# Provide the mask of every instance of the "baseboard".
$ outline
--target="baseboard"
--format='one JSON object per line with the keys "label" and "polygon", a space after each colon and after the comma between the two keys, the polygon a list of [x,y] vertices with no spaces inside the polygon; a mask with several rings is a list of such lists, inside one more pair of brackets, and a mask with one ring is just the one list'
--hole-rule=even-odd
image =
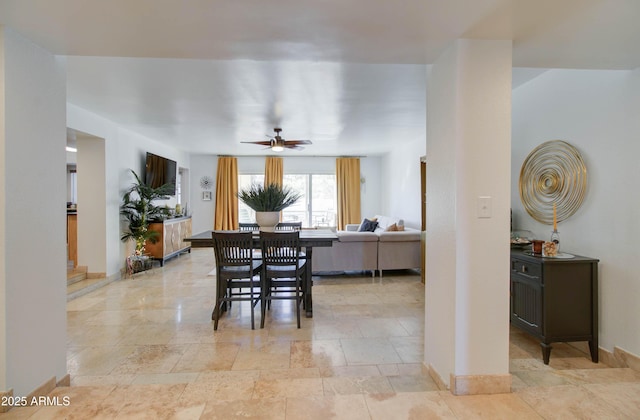
{"label": "baseboard", "polygon": [[41,385],[29,394],[27,396],[27,400],[30,401],[35,397],[45,396],[55,389],[57,381],[55,376],[54,376]]}
{"label": "baseboard", "polygon": [[65,376],[56,383],[56,387],[71,387],[70,374],[66,374]]}
{"label": "baseboard", "polygon": [[469,395],[492,394],[511,393],[512,374],[496,375],[462,375],[458,376],[451,374],[450,376],[451,392],[455,395]]}
{"label": "baseboard", "polygon": [[[48,395],[57,387],[70,387],[70,374],[67,374],[58,381],[57,382],[55,376],[46,381],[26,396],[26,401],[31,402],[35,398],[43,397]],[[0,398],[4,399],[7,397],[13,397],[13,389],[9,389],[8,391],[0,391]],[[0,405],[0,413],[6,413],[13,407],[9,406]]]}
{"label": "baseboard", "polygon": [[[7,397],[13,397],[13,389],[10,389],[6,391],[0,391],[0,397],[3,401],[7,399]],[[8,412],[11,408],[11,406],[7,405],[0,405],[0,413],[4,413]]]}
{"label": "baseboard", "polygon": [[616,368],[629,368],[640,372],[640,357],[618,347],[614,347],[613,353],[607,350],[599,347],[599,360],[609,366]]}
{"label": "baseboard", "polygon": [[122,279],[122,275],[118,272],[108,277],[106,277],[101,281],[96,282],[93,284],[78,290],[75,292],[67,294],[67,302],[89,293],[107,285],[112,282]]}
{"label": "baseboard", "polygon": [[448,390],[449,386],[443,381],[441,376],[439,374],[431,364],[429,364],[426,369],[431,378],[432,378],[440,390]]}
{"label": "baseboard", "polygon": [[448,390],[455,395],[467,395],[490,394],[511,393],[512,374],[500,375],[462,375],[458,376],[451,374],[449,386],[446,384],[440,375],[430,363],[426,368],[427,372],[434,381],[440,390]]}

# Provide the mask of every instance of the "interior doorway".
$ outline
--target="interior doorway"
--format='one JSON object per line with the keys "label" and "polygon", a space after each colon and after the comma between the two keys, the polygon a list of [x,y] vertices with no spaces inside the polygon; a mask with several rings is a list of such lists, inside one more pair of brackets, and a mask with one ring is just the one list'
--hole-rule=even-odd
{"label": "interior doorway", "polygon": [[[107,252],[106,247],[106,176],[105,139],[67,127],[67,236],[68,256],[73,262],[73,268],[67,271],[67,295],[76,294],[86,286],[98,284],[106,277]],[[72,264],[68,263],[68,269]]]}
{"label": "interior doorway", "polygon": [[189,199],[190,195],[189,172],[189,168],[178,167],[178,176],[176,184],[176,204],[179,204],[181,206],[183,214],[187,215],[191,214]]}

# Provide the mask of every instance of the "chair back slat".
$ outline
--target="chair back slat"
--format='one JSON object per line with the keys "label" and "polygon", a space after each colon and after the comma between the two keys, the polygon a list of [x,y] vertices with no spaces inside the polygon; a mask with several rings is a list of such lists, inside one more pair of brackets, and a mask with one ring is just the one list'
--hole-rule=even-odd
{"label": "chair back slat", "polygon": [[276,225],[275,230],[278,231],[297,231],[301,230],[302,226],[302,222],[280,222]]}
{"label": "chair back slat", "polygon": [[217,264],[221,266],[246,266],[251,267],[252,261],[252,251],[253,241],[251,232],[213,232],[212,237],[214,244],[214,250]]}
{"label": "chair back slat", "polygon": [[239,229],[241,232],[248,231],[258,231],[259,229],[259,225],[256,223],[239,223]]}
{"label": "chair back slat", "polygon": [[279,265],[284,266],[299,265],[300,248],[299,231],[291,231],[289,232],[260,232],[261,247],[263,258],[263,262],[268,265],[275,266]]}

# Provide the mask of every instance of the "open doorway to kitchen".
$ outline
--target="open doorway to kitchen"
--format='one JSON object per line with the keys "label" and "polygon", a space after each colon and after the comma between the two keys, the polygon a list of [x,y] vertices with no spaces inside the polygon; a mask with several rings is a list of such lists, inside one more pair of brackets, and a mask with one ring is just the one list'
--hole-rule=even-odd
{"label": "open doorway to kitchen", "polygon": [[106,232],[106,201],[105,140],[101,138],[68,127],[67,132],[67,227],[67,298],[71,299],[95,289],[107,283],[106,278],[106,240],[104,232]]}

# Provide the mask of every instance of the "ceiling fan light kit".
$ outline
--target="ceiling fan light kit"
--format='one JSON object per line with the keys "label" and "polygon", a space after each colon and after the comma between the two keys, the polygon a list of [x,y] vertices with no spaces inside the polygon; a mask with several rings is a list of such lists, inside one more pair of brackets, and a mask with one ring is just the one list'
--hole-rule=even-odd
{"label": "ceiling fan light kit", "polygon": [[273,139],[271,140],[271,145],[270,147],[272,151],[276,152],[280,152],[284,150],[284,147],[283,142]]}
{"label": "ceiling fan light kit", "polygon": [[291,149],[300,150],[305,149],[300,145],[309,145],[313,143],[309,140],[286,140],[281,137],[280,133],[283,129],[275,127],[274,130],[276,136],[268,141],[242,142],[240,143],[245,143],[261,145],[266,146],[274,152],[280,152],[286,149]]}

